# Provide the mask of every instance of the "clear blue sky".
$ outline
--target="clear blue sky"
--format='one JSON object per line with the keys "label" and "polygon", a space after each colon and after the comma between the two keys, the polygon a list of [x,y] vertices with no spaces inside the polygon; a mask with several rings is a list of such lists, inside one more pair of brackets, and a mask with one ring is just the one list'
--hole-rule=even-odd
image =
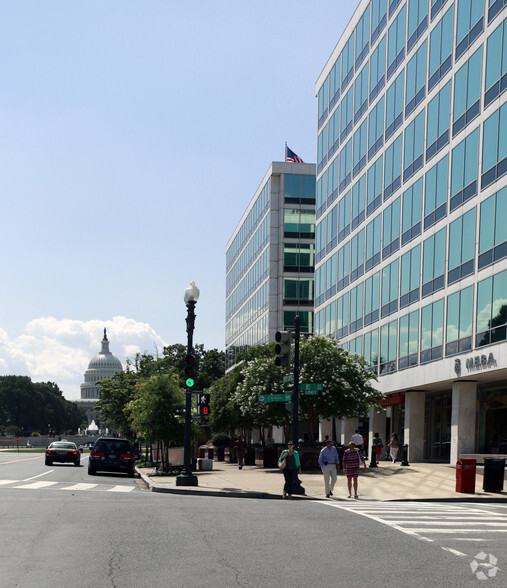
{"label": "clear blue sky", "polygon": [[35,0],[3,3],[0,8],[0,172],[1,234],[0,375],[17,374],[56,382],[68,398],[77,398],[87,363],[100,348],[103,327],[107,325],[112,351],[123,363],[128,356],[186,340],[183,292],[193,279],[202,292],[197,307],[195,342],[224,350],[225,290],[225,245],[270,164],[284,159],[284,141],[308,163],[316,160],[316,80],[358,3],[354,1],[196,0],[192,2],[111,0],[72,2]]}

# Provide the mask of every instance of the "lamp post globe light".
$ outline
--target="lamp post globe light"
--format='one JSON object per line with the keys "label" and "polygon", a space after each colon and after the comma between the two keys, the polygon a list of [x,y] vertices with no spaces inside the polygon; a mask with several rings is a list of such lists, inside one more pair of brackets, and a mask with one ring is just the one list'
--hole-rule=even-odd
{"label": "lamp post globe light", "polygon": [[193,280],[185,290],[184,299],[187,309],[187,315],[186,319],[187,329],[187,354],[185,364],[186,387],[185,398],[185,419],[184,442],[184,466],[181,474],[176,477],[176,486],[198,486],[198,477],[192,474],[191,465],[190,447],[191,427],[191,408],[192,390],[195,380],[195,358],[192,353],[193,351],[193,334],[195,322],[195,308],[200,292]]}

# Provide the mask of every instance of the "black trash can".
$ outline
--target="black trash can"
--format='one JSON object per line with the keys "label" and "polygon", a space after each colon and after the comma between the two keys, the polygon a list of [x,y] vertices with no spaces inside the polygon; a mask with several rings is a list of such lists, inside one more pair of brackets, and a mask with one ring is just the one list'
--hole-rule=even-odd
{"label": "black trash can", "polygon": [[505,459],[495,458],[484,458],[484,465],[483,488],[484,492],[502,492],[504,484]]}

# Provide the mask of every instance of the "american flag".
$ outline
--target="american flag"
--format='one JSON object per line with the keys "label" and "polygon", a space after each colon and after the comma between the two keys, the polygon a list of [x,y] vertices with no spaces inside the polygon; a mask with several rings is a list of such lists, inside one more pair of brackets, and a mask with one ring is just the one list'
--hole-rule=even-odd
{"label": "american flag", "polygon": [[304,163],[302,159],[296,154],[286,145],[286,162],[300,163]]}

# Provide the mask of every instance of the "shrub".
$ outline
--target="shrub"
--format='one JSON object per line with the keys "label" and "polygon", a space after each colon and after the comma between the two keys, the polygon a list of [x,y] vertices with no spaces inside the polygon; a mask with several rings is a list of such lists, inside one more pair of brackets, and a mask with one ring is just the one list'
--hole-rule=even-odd
{"label": "shrub", "polygon": [[231,440],[230,436],[224,433],[216,433],[212,438],[211,443],[216,447],[222,447],[227,446],[230,444]]}

